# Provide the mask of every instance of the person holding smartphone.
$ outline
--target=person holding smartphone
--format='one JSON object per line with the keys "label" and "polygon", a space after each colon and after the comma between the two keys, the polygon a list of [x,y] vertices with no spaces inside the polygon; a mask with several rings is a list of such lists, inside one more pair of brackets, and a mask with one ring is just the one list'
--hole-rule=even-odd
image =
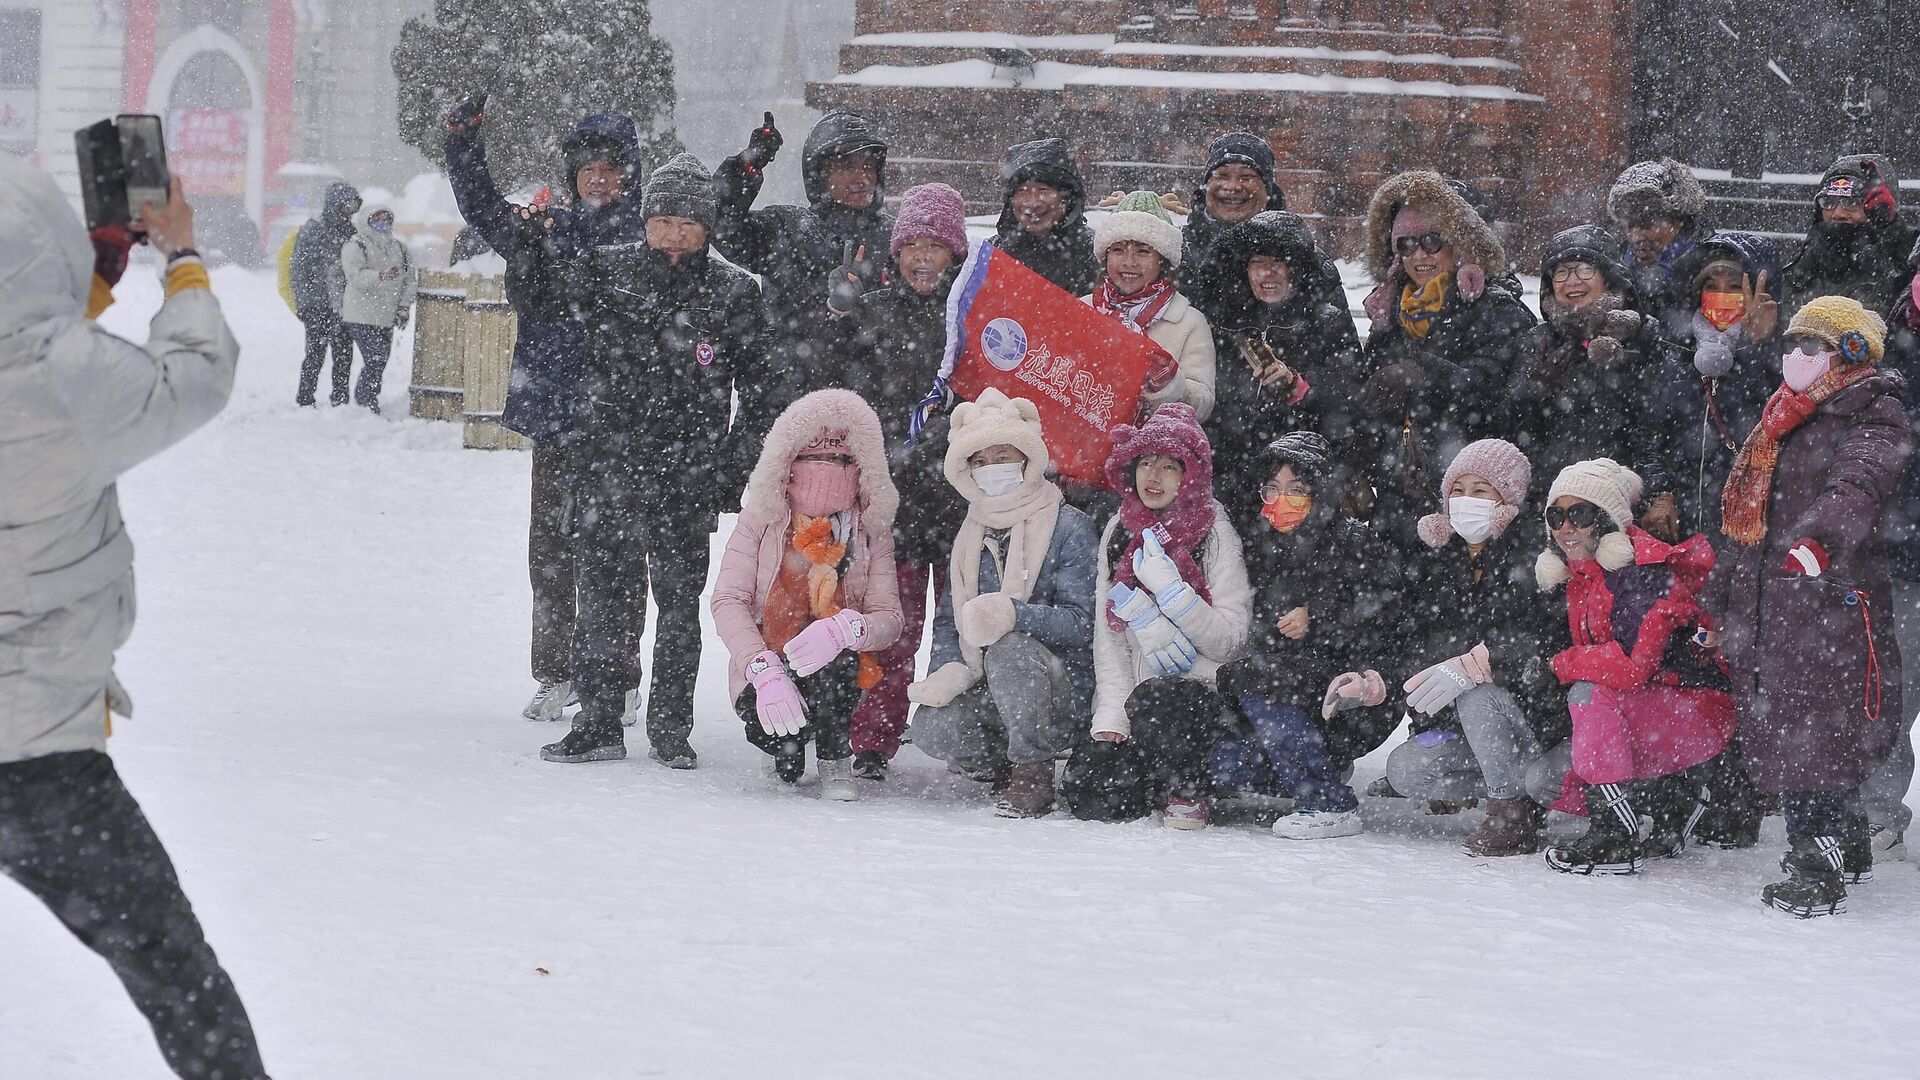
{"label": "person holding smartphone", "polygon": [[[178,1076],[261,1080],[266,1074],[245,1007],[205,938],[163,846],[105,752],[111,713],[131,715],[131,700],[114,675],[115,652],[133,630],[133,551],[114,491],[117,476],[190,434],[222,410],[231,392],[239,351],[194,248],[193,213],[173,181],[165,206],[142,205],[132,227],[95,229],[94,243],[50,178],[5,154],[0,157],[0,397],[11,415],[36,418],[34,423],[0,425],[0,533],[11,540],[0,553],[0,765],[0,869],[44,902],[69,930],[107,962],[150,1024],[167,1063]],[[110,334],[90,320],[124,269],[127,243],[140,231],[165,258],[163,301],[143,347]]]}

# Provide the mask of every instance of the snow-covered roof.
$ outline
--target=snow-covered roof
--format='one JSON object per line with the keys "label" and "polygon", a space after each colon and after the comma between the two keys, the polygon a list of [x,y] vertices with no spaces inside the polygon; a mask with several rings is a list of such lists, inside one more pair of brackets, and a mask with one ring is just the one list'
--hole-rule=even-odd
{"label": "snow-covered roof", "polygon": [[1103,50],[1115,45],[1114,34],[1048,35],[1018,35],[1006,33],[974,31],[941,31],[937,32],[902,32],[863,34],[850,39],[849,45],[936,48],[985,48],[989,47],[1022,48],[1030,50],[1061,50],[1082,51]]}
{"label": "snow-covered roof", "polygon": [[[1116,86],[1200,90],[1382,95],[1541,102],[1542,98],[1507,86],[1458,84],[1436,81],[1397,80],[1380,77],[1359,78],[1295,73],[1224,73],[1100,67],[1041,60],[1036,63],[1032,75],[1019,78],[1018,89],[1058,91],[1070,86]],[[980,58],[921,66],[875,65],[834,77],[835,85],[967,88],[1015,88],[1011,71]]]}
{"label": "snow-covered roof", "polygon": [[1103,56],[1175,56],[1289,60],[1298,59],[1474,68],[1519,71],[1521,65],[1496,57],[1456,57],[1433,53],[1405,54],[1374,50],[1340,50],[1324,47],[1282,46],[1216,46],[1176,43],[1135,42],[1117,44],[1104,50]]}

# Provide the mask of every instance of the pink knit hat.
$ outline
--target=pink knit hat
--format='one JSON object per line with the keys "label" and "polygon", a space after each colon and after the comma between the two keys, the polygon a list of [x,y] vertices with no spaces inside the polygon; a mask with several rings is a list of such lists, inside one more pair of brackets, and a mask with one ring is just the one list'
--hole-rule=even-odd
{"label": "pink knit hat", "polygon": [[1133,465],[1144,456],[1162,454],[1180,459],[1185,467],[1181,493],[1183,501],[1193,492],[1211,502],[1212,454],[1210,443],[1192,407],[1184,402],[1167,402],[1156,407],[1143,425],[1119,424],[1111,430],[1111,450],[1105,465],[1106,475],[1113,491],[1126,492],[1133,489]]}
{"label": "pink knit hat", "polygon": [[1447,511],[1447,493],[1456,479],[1464,474],[1477,475],[1488,481],[1499,492],[1501,505],[1493,512],[1494,535],[1499,536],[1517,518],[1521,505],[1525,502],[1531,482],[1531,465],[1523,452],[1512,443],[1499,439],[1482,439],[1469,444],[1457,453],[1445,472],[1440,485],[1441,511],[1420,518],[1416,532],[1429,547],[1442,548],[1455,534]]}
{"label": "pink knit hat", "polygon": [[890,252],[895,258],[906,244],[916,239],[931,238],[946,246],[957,259],[965,256],[968,247],[965,223],[965,203],[959,192],[949,185],[935,182],[916,186],[904,192],[891,236]]}

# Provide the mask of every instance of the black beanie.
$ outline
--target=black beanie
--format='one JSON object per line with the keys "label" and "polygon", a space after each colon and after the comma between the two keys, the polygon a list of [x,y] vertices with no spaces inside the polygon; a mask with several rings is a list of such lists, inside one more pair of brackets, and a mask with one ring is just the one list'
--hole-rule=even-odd
{"label": "black beanie", "polygon": [[1239,164],[1253,168],[1268,185],[1273,183],[1277,164],[1274,152],[1264,139],[1250,132],[1236,131],[1217,137],[1209,146],[1202,182],[1223,164]]}

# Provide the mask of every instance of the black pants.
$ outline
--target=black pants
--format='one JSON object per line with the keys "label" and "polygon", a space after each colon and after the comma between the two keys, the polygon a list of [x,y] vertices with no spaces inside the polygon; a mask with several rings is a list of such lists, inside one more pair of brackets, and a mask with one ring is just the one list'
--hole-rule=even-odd
{"label": "black pants", "polygon": [[305,350],[296,402],[302,405],[314,404],[319,377],[331,349],[332,361],[330,402],[335,405],[348,404],[353,352],[352,341],[343,322],[335,312],[311,313],[302,319],[305,329]]}
{"label": "black pants", "polygon": [[583,708],[574,723],[606,739],[619,734],[626,691],[639,684],[637,644],[644,626],[649,585],[658,609],[654,666],[647,707],[647,735],[653,744],[685,742],[693,727],[693,698],[701,651],[700,599],[709,568],[709,538],[715,518],[694,495],[638,481],[616,454],[608,455],[588,444],[574,451],[574,537],[576,560],[576,611],[571,653],[572,674]]}
{"label": "black pants", "polygon": [[743,722],[748,742],[767,753],[773,754],[782,743],[794,739],[815,742],[817,760],[841,760],[851,756],[850,720],[864,693],[857,684],[858,654],[846,651],[833,662],[808,677],[795,680],[806,705],[807,723],[798,736],[779,736],[767,734],[760,725],[756,710],[757,697],[753,687],[749,684],[736,702],[736,712]]}
{"label": "black pants", "polygon": [[1222,718],[1223,702],[1213,687],[1206,682],[1184,677],[1152,678],[1135,687],[1125,705],[1131,728],[1131,736],[1167,794],[1193,798],[1209,793],[1207,761],[1213,745],[1233,732]]}
{"label": "black pants", "polygon": [[[203,935],[166,852],[105,753],[86,750],[0,765],[0,869],[40,899],[76,937],[107,961],[151,1026],[168,1066],[180,1077],[261,1080],[266,1074],[244,1006]],[[81,1042],[85,1033],[61,1033]]]}
{"label": "black pants", "polygon": [[379,400],[383,385],[384,373],[391,356],[393,328],[350,323],[345,325],[350,339],[359,348],[362,359],[361,375],[353,390],[354,404],[368,408],[377,413],[380,409]]}
{"label": "black pants", "polygon": [[528,560],[533,599],[531,643],[531,673],[535,680],[546,685],[570,679],[569,657],[575,622],[575,558],[571,529],[573,497],[569,481],[571,466],[567,449],[542,441],[533,448]]}

